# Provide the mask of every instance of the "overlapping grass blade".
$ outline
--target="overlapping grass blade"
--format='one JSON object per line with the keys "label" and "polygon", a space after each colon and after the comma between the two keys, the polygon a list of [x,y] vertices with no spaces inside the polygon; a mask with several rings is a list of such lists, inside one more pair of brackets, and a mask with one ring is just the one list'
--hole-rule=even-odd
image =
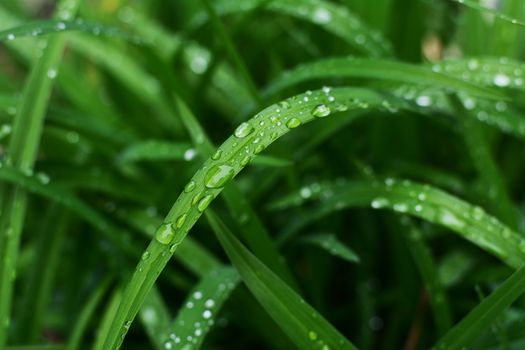
{"label": "overlapping grass blade", "polygon": [[521,267],[516,271],[488,297],[485,299],[475,308],[460,322],[453,327],[444,337],[440,339],[433,349],[448,349],[452,350],[457,349],[462,349],[478,337],[480,333],[491,325],[503,311],[525,292],[525,267]]}
{"label": "overlapping grass blade", "polygon": [[[222,0],[214,2],[214,6],[217,12],[221,15],[243,11],[250,11],[259,6],[270,11],[286,15],[310,22],[339,37],[361,52],[372,57],[390,56],[392,52],[390,44],[380,33],[369,28],[356,16],[349,12],[346,7],[333,3],[321,0],[246,0],[241,3],[233,0]],[[201,25],[208,18],[203,14],[199,14],[193,21],[193,26]]]}
{"label": "overlapping grass blade", "polygon": [[346,58],[334,58],[318,60],[305,64],[285,73],[268,86],[265,93],[272,94],[290,86],[309,80],[332,78],[359,78],[376,79],[408,84],[426,85],[449,90],[461,91],[478,96],[490,98],[503,97],[500,93],[488,87],[482,87],[451,75],[444,74],[431,69],[430,67],[422,66],[395,61],[352,57]]}
{"label": "overlapping grass blade", "polygon": [[[132,322],[147,294],[173,253],[184,239],[188,232],[212,201],[222,190],[224,185],[247,165],[253,157],[260,153],[273,142],[290,131],[310,121],[348,110],[359,110],[371,108],[380,108],[386,104],[400,108],[409,107],[403,100],[393,98],[365,89],[340,88],[331,90],[326,89],[295,96],[263,110],[251,120],[240,125],[236,131],[217,151],[212,158],[208,159],[189,182],[157,231],[155,240],[151,242],[146,251],[149,258],[140,262],[124,294],[122,302],[116,315],[104,346],[109,349],[119,348],[127,331],[125,324]],[[224,173],[219,186],[208,183],[212,179],[206,174],[219,169],[229,170]],[[220,168],[226,164],[227,168]]]}
{"label": "overlapping grass blade", "polygon": [[171,315],[169,314],[168,309],[160,293],[157,288],[153,287],[146,298],[142,307],[139,313],[140,320],[145,329],[148,336],[155,347],[157,349],[161,350],[166,349],[163,339],[169,327],[171,319]]}
{"label": "overlapping grass blade", "polygon": [[11,41],[23,37],[37,37],[43,35],[72,31],[76,31],[93,34],[94,35],[103,35],[131,39],[131,36],[118,28],[110,27],[97,23],[92,23],[81,20],[70,21],[62,20],[52,20],[35,21],[23,25],[0,31],[0,42],[5,41]]}
{"label": "overlapping grass blade", "polygon": [[298,295],[244,247],[218,218],[208,210],[207,217],[224,249],[246,285],[259,302],[286,333],[299,349],[312,349],[356,349],[356,347],[352,344]]}
{"label": "overlapping grass blade", "polygon": [[220,267],[211,271],[204,275],[199,283],[192,289],[171,326],[164,335],[163,349],[175,348],[184,348],[199,349],[201,346],[207,334],[216,322],[218,315],[223,304],[229,297],[231,293],[235,288],[240,280],[239,275],[235,269],[231,267]]}
{"label": "overlapping grass blade", "polygon": [[51,184],[43,183],[35,176],[28,176],[12,168],[6,167],[0,167],[0,177],[4,182],[12,184],[24,189],[26,191],[40,195],[59,203],[84,219],[105,234],[123,249],[129,253],[134,254],[138,253],[136,247],[130,245],[130,240],[126,238],[127,234],[115,226],[102,215],[77,197],[71,193],[58,186]]}
{"label": "overlapping grass blade", "polygon": [[[24,171],[31,171],[35,162],[40,141],[46,110],[51,92],[53,79],[56,75],[61,55],[65,45],[65,37],[57,35],[50,38],[40,57],[32,68],[24,89],[22,99],[13,123],[13,130],[8,149],[8,161],[15,168]],[[5,325],[9,324],[13,289],[13,274],[16,270],[16,264],[25,215],[27,200],[27,194],[20,188],[3,186],[0,190],[2,195],[0,207],[2,214],[0,221],[0,230],[2,238],[0,242],[0,255],[1,259],[0,282],[0,323]],[[69,19],[76,11],[79,5],[79,0],[62,0],[58,6],[54,17],[60,20]],[[0,327],[0,349],[7,344],[7,327]]]}
{"label": "overlapping grass blade", "polygon": [[525,26],[525,22],[519,20],[493,9],[480,5],[478,2],[470,0],[451,0],[468,7],[484,13],[487,13],[499,19],[512,24],[520,26]]}
{"label": "overlapping grass blade", "polygon": [[389,178],[385,182],[367,181],[360,181],[350,182],[340,185],[331,184],[323,188],[325,196],[319,201],[319,205],[312,209],[303,218],[287,228],[280,238],[281,244],[296,235],[300,230],[313,221],[340,210],[351,207],[369,207],[373,209],[387,209],[421,218],[448,228],[487,252],[494,255],[512,267],[518,268],[522,265],[525,258],[525,240],[518,234],[487,213],[480,207],[472,205],[447,193],[428,185],[421,185],[407,180],[399,181]]}
{"label": "overlapping grass blade", "polygon": [[337,239],[336,235],[330,234],[318,234],[316,235],[310,235],[302,239],[301,242],[307,243],[312,245],[317,246],[327,251],[332,255],[340,258],[349,262],[358,263],[360,259],[356,252]]}

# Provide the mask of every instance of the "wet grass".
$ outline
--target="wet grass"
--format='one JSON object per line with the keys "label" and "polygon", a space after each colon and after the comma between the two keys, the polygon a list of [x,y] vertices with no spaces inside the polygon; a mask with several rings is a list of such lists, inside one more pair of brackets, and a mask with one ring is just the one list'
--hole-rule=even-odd
{"label": "wet grass", "polygon": [[13,0],[0,4],[0,212],[0,349],[289,349],[520,349],[524,346],[525,232],[523,187],[525,123],[523,102],[525,67],[522,62],[525,10],[518,0],[508,0],[491,9],[472,1],[383,0],[379,1],[269,0],[128,3],[103,0],[89,2],[62,0],[57,4],[31,5]]}

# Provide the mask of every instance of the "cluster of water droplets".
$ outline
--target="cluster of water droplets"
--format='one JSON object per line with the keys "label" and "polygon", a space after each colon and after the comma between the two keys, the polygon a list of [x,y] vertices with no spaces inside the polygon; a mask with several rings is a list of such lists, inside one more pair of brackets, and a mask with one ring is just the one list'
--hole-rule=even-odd
{"label": "cluster of water droplets", "polygon": [[[201,343],[208,332],[216,323],[217,315],[223,303],[238,283],[238,276],[232,269],[232,273],[227,276],[221,275],[224,278],[218,283],[211,283],[207,291],[198,289],[192,292],[177,316],[177,320],[173,327],[174,331],[170,332],[163,343],[164,349],[168,350],[173,349],[192,349]],[[216,271],[211,271],[212,274]]]}
{"label": "cluster of water droplets", "polygon": [[[481,246],[485,249],[504,259],[509,258],[507,249],[514,250],[517,255],[525,255],[525,241],[495,218],[489,215],[479,206],[471,206],[427,185],[418,185],[407,180],[399,181],[387,177],[382,187],[383,191],[378,186],[378,190],[385,194],[373,198],[369,205],[374,209],[390,209],[400,213],[406,213],[421,217],[433,222],[438,223],[455,231]],[[519,251],[515,251],[516,246]]]}
{"label": "cluster of water droplets", "polygon": [[432,69],[437,72],[443,72],[473,83],[487,85],[493,85],[499,87],[511,87],[519,89],[523,89],[524,77],[524,72],[525,68],[522,63],[505,57],[497,58],[472,58],[464,60],[453,60],[440,62],[433,65]]}

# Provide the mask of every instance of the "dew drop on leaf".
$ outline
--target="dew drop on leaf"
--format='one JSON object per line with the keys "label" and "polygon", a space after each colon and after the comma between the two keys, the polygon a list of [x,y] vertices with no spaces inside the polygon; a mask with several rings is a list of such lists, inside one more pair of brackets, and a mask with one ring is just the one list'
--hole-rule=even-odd
{"label": "dew drop on leaf", "polygon": [[291,129],[296,128],[301,125],[301,121],[297,118],[293,117],[295,118],[292,118],[286,122],[286,126]]}
{"label": "dew drop on leaf", "polygon": [[169,223],[162,223],[157,229],[155,235],[156,240],[160,243],[164,245],[166,245],[170,243],[174,236],[175,232],[171,224]]}
{"label": "dew drop on leaf", "polygon": [[205,182],[205,187],[215,189],[224,187],[234,176],[235,174],[233,167],[227,164],[214,164],[208,171],[205,176],[204,182]]}
{"label": "dew drop on leaf", "polygon": [[319,117],[317,118],[329,116],[331,112],[330,107],[324,104],[319,104],[311,112],[314,117]]}
{"label": "dew drop on leaf", "polygon": [[246,122],[242,122],[237,128],[234,133],[235,137],[240,138],[244,138],[250,134],[254,131],[254,127],[250,124]]}
{"label": "dew drop on leaf", "polygon": [[206,196],[202,198],[199,202],[197,206],[197,209],[201,212],[203,212],[209,205],[213,199],[214,198],[213,195],[206,195]]}

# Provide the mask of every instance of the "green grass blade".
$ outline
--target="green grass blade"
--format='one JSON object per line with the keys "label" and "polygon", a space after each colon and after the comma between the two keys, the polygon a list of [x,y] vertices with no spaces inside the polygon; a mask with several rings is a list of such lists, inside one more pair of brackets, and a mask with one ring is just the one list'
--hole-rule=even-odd
{"label": "green grass blade", "polygon": [[318,234],[316,235],[310,235],[301,240],[301,242],[320,247],[330,253],[331,255],[336,256],[346,261],[354,263],[358,263],[360,260],[358,255],[353,250],[337,239],[336,235],[330,234]]}
{"label": "green grass blade", "polygon": [[178,143],[159,140],[145,140],[131,145],[124,150],[119,157],[119,160],[125,162],[134,162],[148,160],[148,161],[171,160],[190,160],[195,157],[196,153],[188,143]]}
{"label": "green grass blade", "polygon": [[281,243],[290,239],[309,223],[334,212],[350,207],[370,207],[374,209],[388,209],[403,214],[411,215],[448,228],[503,261],[511,267],[518,268],[522,265],[525,257],[525,240],[518,234],[487,213],[482,208],[470,204],[460,199],[429,185],[421,185],[407,180],[399,181],[389,178],[382,182],[374,182],[358,181],[346,183],[342,185],[327,185],[322,189],[333,195],[324,199],[301,220],[289,226],[280,238]]}
{"label": "green grass blade", "polygon": [[162,350],[165,349],[163,339],[169,327],[171,318],[166,305],[158,289],[154,287],[147,296],[141,309],[139,315],[139,317],[151,341],[154,345],[156,349]]}
{"label": "green grass blade", "polygon": [[452,326],[452,317],[450,309],[450,305],[443,284],[439,277],[438,270],[431,253],[423,238],[423,234],[419,228],[414,225],[408,218],[402,218],[401,222],[403,225],[402,229],[406,230],[405,234],[406,242],[424,283],[427,291],[430,296],[430,301],[436,326],[440,334],[444,334]]}
{"label": "green grass blade", "polygon": [[111,279],[107,278],[99,284],[95,290],[90,296],[83,308],[76,321],[71,334],[67,343],[66,350],[76,350],[80,348],[82,343],[82,340],[88,328],[90,320],[94,318],[96,310],[110,286]]}
{"label": "green grass blade", "polygon": [[243,78],[248,89],[252,97],[259,105],[263,103],[256,85],[233,42],[220,19],[215,10],[208,0],[201,0],[202,3],[212,23],[220,38],[222,43],[231,59]]}
{"label": "green grass blade", "polygon": [[[393,53],[391,47],[387,40],[379,33],[369,28],[356,16],[350,12],[346,7],[326,1],[320,0],[274,0],[272,1],[265,1],[264,8],[271,11],[300,19],[312,23],[321,27],[325,30],[339,37],[361,52],[369,56],[374,57],[390,56]],[[234,12],[243,11],[251,11],[255,8],[263,4],[262,0],[245,0],[242,4],[233,0],[214,1],[214,6],[217,12],[222,15]],[[199,25],[207,19],[202,14],[193,20],[193,26]]]}
{"label": "green grass blade", "polygon": [[357,349],[327,321],[312,308],[307,303],[243,246],[215,215],[208,211],[207,217],[224,249],[241,276],[243,281],[258,301],[272,317],[295,344],[299,349]]}
{"label": "green grass blade", "polygon": [[6,167],[0,167],[0,177],[3,181],[17,186],[28,192],[34,193],[45,197],[61,204],[84,219],[94,227],[104,233],[119,246],[125,251],[132,254],[138,254],[136,246],[132,245],[127,237],[129,235],[116,227],[100,213],[74,195],[70,192],[65,190],[59,186],[55,186],[51,183],[44,183],[36,176],[28,176],[12,168]]}
{"label": "green grass blade", "polygon": [[[281,258],[268,232],[238,188],[234,186],[230,186],[224,189],[223,196],[234,218],[236,218],[240,226],[244,228],[243,238],[259,258],[280,276],[292,285],[295,283],[291,273]],[[214,151],[215,147],[208,137],[196,118],[191,111],[180,98],[175,97],[175,102],[177,105],[179,114],[191,137],[196,147],[203,154],[209,156],[216,160],[221,159],[223,151],[221,150]]]}
{"label": "green grass blade", "polygon": [[478,337],[480,333],[491,325],[503,311],[525,292],[525,267],[521,267],[508,278],[498,289],[485,299],[475,308],[459,323],[455,326],[442,338],[438,342],[432,349],[462,349]]}
{"label": "green grass blade", "polygon": [[[104,344],[106,349],[116,349],[120,347],[127,331],[126,324],[132,322],[147,294],[170,258],[197,220],[229,181],[249,163],[253,157],[260,153],[274,141],[301,125],[316,119],[325,118],[332,114],[349,110],[361,110],[371,108],[381,108],[386,103],[400,108],[407,107],[404,101],[397,99],[388,99],[384,95],[365,89],[342,88],[330,90],[326,89],[295,96],[263,110],[251,120],[240,125],[236,131],[218,150],[220,156],[208,159],[186,186],[166,217],[163,224],[156,230],[156,239],[151,242],[146,251],[147,258],[139,263],[124,294],[123,299]],[[217,171],[223,175],[220,176],[209,176]]]}
{"label": "green grass blade", "polygon": [[68,217],[68,213],[62,208],[56,205],[50,209],[44,230],[42,230],[37,238],[36,255],[40,261],[47,262],[35,267],[31,272],[23,294],[20,310],[17,315],[17,325],[15,337],[18,343],[34,343],[39,340],[50,299],[58,265],[60,261],[60,255],[63,248],[63,242],[67,231]]}
{"label": "green grass blade", "polygon": [[519,26],[525,26],[525,22],[519,20],[493,9],[485,7],[481,5],[475,1],[469,0],[450,0],[458,3],[468,7],[484,13],[487,13],[503,21]]}
{"label": "green grass blade", "polygon": [[94,350],[103,350],[105,349],[103,344],[110,330],[112,320],[115,316],[118,311],[119,305],[122,299],[122,292],[120,289],[116,289],[112,294],[105,309],[104,313],[98,324],[96,338],[92,348]]}
{"label": "green grass blade", "polygon": [[445,60],[431,65],[434,72],[442,72],[449,75],[457,77],[474,84],[504,88],[511,88],[524,90],[525,66],[522,62],[504,57],[499,58],[487,57],[471,57],[467,59],[451,60]]}
{"label": "green grass blade", "polygon": [[481,87],[473,83],[467,82],[454,76],[434,71],[429,67],[415,65],[389,60],[367,59],[350,57],[348,58],[335,58],[318,60],[311,63],[303,64],[292,70],[286,72],[266,89],[266,94],[273,94],[287,87],[295,85],[305,81],[330,78],[359,78],[376,79],[407,84],[412,84],[425,85],[458,91],[468,92],[474,95],[490,98],[495,98],[503,96],[496,91],[487,87]]}
{"label": "green grass blade", "polygon": [[[50,96],[53,80],[56,76],[57,68],[65,43],[65,38],[59,35],[48,39],[46,48],[42,50],[40,57],[32,68],[24,88],[20,106],[14,120],[13,130],[8,149],[8,162],[17,169],[24,171],[31,171],[35,162],[43,126],[45,114]],[[0,323],[4,325],[9,325],[13,287],[13,274],[16,270],[16,264],[25,215],[27,200],[26,193],[17,187],[9,188],[3,187],[0,191],[2,191],[0,230],[2,237],[0,244],[0,255],[1,259],[0,282]],[[75,13],[79,4],[79,0],[63,0],[59,4],[54,18],[65,20],[71,18]],[[0,327],[0,349],[6,345],[8,326]]]}
{"label": "green grass blade", "polygon": [[131,39],[129,35],[117,28],[108,27],[97,23],[84,22],[83,20],[68,21],[60,20],[44,20],[40,21],[36,21],[19,26],[0,31],[0,42],[11,41],[23,37],[37,37],[42,35],[46,35],[71,31],[76,31],[88,33],[95,35],[103,35],[115,37],[119,37]]}
{"label": "green grass blade", "polygon": [[201,281],[192,289],[171,326],[164,335],[163,349],[182,349],[186,348],[197,349],[201,348],[207,334],[216,322],[221,308],[224,303],[229,297],[231,293],[236,287],[240,279],[236,270],[231,267],[220,267],[211,271],[202,277]]}

